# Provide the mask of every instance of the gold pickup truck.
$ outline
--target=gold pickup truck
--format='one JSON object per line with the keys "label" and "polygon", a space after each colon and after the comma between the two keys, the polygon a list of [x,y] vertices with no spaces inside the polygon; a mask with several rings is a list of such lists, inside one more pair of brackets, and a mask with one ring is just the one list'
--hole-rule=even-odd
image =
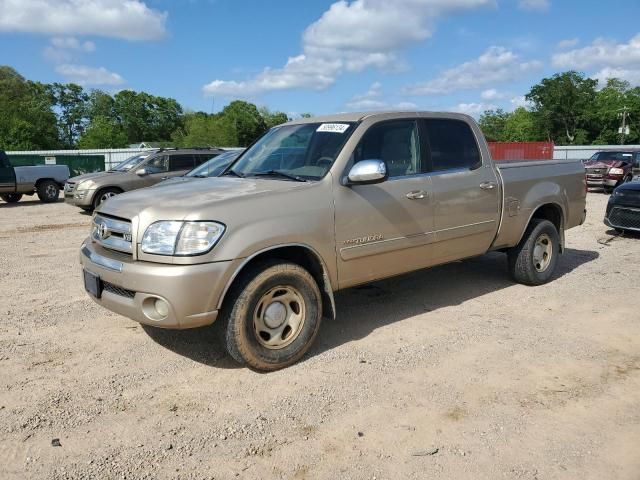
{"label": "gold pickup truck", "polygon": [[122,194],[101,204],[94,215],[92,229],[80,252],[86,291],[102,306],[146,325],[182,329],[223,321],[226,346],[233,359],[256,370],[274,370],[294,363],[307,351],[319,330],[321,319],[335,317],[334,291],[496,250],[507,253],[510,275],[519,283],[538,286],[551,280],[564,244],[564,230],[583,224],[585,216],[586,182],[581,162],[534,161],[493,164],[484,136],[473,119],[462,114],[385,112],[300,119],[271,129],[219,176],[185,184],[178,183]]}

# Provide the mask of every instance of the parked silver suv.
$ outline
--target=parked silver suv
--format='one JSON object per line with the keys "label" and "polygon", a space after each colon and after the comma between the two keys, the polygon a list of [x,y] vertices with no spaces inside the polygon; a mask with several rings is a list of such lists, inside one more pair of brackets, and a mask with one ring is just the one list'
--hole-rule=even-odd
{"label": "parked silver suv", "polygon": [[105,172],[90,173],[69,179],[65,185],[64,192],[66,202],[88,211],[95,209],[103,202],[109,198],[124,192],[151,186],[169,178],[180,176],[209,160],[223,153],[221,148],[205,148],[173,149],[162,149],[148,153],[134,156],[129,158],[112,169]]}

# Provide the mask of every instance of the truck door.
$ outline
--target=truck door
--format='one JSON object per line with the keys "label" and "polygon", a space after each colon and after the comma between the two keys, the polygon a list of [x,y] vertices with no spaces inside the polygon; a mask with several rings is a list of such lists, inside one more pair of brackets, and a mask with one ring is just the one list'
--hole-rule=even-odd
{"label": "truck door", "polygon": [[0,151],[0,193],[12,193],[16,191],[16,183],[15,170],[11,165],[9,161],[8,157],[4,151]]}
{"label": "truck door", "polygon": [[432,205],[430,177],[424,174],[419,131],[417,119],[403,119],[379,122],[369,127],[356,147],[346,169],[358,161],[375,159],[385,161],[390,178],[382,183],[367,185],[337,186],[334,191],[337,262],[339,282],[341,288],[386,277],[427,266],[430,262],[429,243],[432,238]]}
{"label": "truck door", "polygon": [[433,246],[433,259],[436,264],[482,254],[488,250],[495,237],[499,223],[500,213],[500,185],[490,158],[482,158],[476,136],[467,122],[452,119],[424,118],[422,125],[427,145],[427,155],[429,160],[433,192],[434,223],[436,242]]}

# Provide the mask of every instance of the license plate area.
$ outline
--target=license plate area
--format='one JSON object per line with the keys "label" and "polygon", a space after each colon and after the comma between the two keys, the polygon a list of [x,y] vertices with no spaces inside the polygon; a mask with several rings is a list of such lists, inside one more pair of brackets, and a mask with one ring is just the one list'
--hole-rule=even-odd
{"label": "license plate area", "polygon": [[98,299],[102,298],[101,297],[102,291],[102,283],[100,277],[86,270],[83,270],[84,283],[85,289],[88,293]]}

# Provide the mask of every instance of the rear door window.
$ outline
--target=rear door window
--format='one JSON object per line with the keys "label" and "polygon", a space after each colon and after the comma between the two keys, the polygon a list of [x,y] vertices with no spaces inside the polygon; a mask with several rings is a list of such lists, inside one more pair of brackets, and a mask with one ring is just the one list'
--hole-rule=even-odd
{"label": "rear door window", "polygon": [[460,120],[446,119],[424,119],[424,123],[429,157],[433,171],[440,171],[460,169],[475,169],[481,166],[482,160],[475,136],[468,124]]}
{"label": "rear door window", "polygon": [[170,156],[170,171],[174,171],[191,170],[194,166],[194,155],[190,154],[177,154]]}

